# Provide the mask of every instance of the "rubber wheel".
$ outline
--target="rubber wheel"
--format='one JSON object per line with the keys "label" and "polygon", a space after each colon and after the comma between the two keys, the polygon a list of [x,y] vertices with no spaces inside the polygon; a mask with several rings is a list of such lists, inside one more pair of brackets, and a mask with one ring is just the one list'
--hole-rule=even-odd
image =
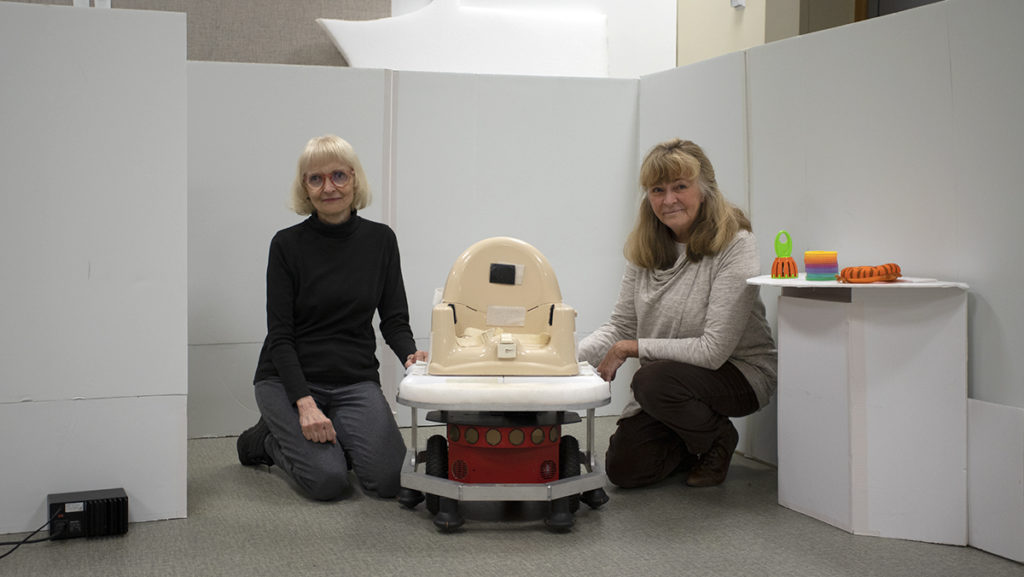
{"label": "rubber wheel", "polygon": [[[570,477],[579,476],[581,473],[581,454],[578,441],[575,437],[568,435],[562,437],[559,447],[559,479],[565,479]],[[569,501],[569,508],[570,512],[575,513],[579,508],[579,502],[580,496],[577,494],[566,497]]]}
{"label": "rubber wheel", "polygon": [[[442,435],[434,435],[428,438],[427,444],[425,470],[425,473],[430,476],[448,478],[448,451],[447,440]],[[427,493],[425,497],[427,510],[435,516],[439,510],[439,496]]]}

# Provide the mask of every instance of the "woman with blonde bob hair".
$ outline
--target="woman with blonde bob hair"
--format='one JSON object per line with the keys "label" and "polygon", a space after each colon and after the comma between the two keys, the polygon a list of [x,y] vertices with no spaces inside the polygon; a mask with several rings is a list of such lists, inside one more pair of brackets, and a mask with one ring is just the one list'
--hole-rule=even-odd
{"label": "woman with blonde bob hair", "polygon": [[609,321],[579,343],[579,357],[593,364],[604,380],[611,381],[627,358],[639,358],[640,366],[631,380],[632,400],[624,409],[606,455],[607,478],[620,487],[637,487],[657,482],[680,470],[687,472],[685,484],[696,487],[717,485],[724,482],[739,435],[729,419],[753,413],[767,404],[776,386],[777,354],[757,288],[746,284],[746,279],[759,274],[759,257],[749,219],[720,192],[711,162],[700,147],[692,142],[676,139],[658,144],[646,155],[640,170],[641,199],[637,220],[623,250],[628,261],[618,299]]}
{"label": "woman with blonde bob hair", "polygon": [[352,180],[353,194],[352,209],[362,210],[370,204],[372,196],[368,181],[360,161],[353,148],[347,141],[334,135],[325,135],[310,140],[299,159],[296,176],[293,182],[291,192],[291,207],[298,215],[311,215],[315,209],[311,202],[304,178],[310,167],[333,161],[340,162],[352,168]]}
{"label": "woman with blonde bob hair", "polygon": [[334,134],[311,139],[300,156],[291,195],[292,207],[299,215],[309,215],[303,222],[277,232],[271,241],[267,269],[267,333],[254,377],[255,396],[261,417],[255,426],[242,433],[237,440],[238,460],[244,465],[278,465],[303,493],[316,500],[340,499],[349,490],[348,469],[353,471],[364,489],[383,497],[395,497],[400,489],[400,473],[405,454],[404,442],[380,386],[373,317],[378,314],[380,332],[390,348],[407,367],[417,360],[426,360],[427,353],[416,349],[411,329],[396,236],[388,226],[367,220],[356,213],[371,201],[368,180],[352,145]]}

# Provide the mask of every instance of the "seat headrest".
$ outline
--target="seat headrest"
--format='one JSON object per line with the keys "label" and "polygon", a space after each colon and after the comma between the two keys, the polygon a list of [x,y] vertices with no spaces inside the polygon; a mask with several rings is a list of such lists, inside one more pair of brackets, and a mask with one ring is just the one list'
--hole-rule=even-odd
{"label": "seat headrest", "polygon": [[548,260],[533,246],[523,241],[509,237],[494,237],[477,242],[464,251],[455,262],[448,276],[442,297],[444,302],[464,305],[481,311],[490,305],[520,306],[530,309],[537,306],[561,302],[562,298],[556,276]]}

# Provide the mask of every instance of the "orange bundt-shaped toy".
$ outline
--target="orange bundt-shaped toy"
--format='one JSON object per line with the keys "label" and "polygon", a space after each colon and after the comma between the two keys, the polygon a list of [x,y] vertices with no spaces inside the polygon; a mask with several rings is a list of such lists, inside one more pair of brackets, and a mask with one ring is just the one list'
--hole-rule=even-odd
{"label": "orange bundt-shaped toy", "polygon": [[798,269],[795,260],[791,257],[777,257],[773,262],[771,274],[772,278],[796,278],[798,275]]}
{"label": "orange bundt-shaped toy", "polygon": [[[777,234],[775,241],[775,249],[776,257],[772,264],[771,277],[779,279],[797,278],[799,273],[795,260],[791,257],[792,245],[791,237],[787,231],[783,230]],[[780,240],[784,234],[786,238],[785,242]]]}

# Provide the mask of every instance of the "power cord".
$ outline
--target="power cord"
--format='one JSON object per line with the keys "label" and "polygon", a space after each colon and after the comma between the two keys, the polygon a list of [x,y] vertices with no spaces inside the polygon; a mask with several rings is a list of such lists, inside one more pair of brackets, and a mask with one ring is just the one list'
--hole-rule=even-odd
{"label": "power cord", "polygon": [[8,546],[13,545],[13,548],[6,552],[0,555],[0,561],[18,549],[21,545],[49,541],[60,536],[63,531],[63,527],[59,533],[43,538],[32,540],[30,539],[49,525],[62,511],[58,510],[44,524],[20,541],[8,542],[0,542],[0,546]]}

